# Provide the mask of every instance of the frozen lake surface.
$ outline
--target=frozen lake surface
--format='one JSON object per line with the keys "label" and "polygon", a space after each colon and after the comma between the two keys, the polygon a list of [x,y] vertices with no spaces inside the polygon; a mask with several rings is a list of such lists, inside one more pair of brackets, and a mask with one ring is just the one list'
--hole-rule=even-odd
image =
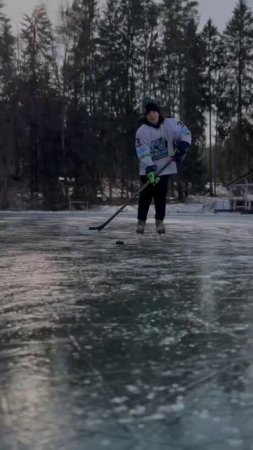
{"label": "frozen lake surface", "polygon": [[[0,214],[0,449],[5,450],[201,450],[253,450],[253,216],[233,215],[170,214],[166,219],[167,235],[160,237],[154,232],[154,222],[150,219],[145,236],[135,235],[135,214],[133,210],[122,214],[101,232],[89,232],[88,226],[101,224],[112,214],[109,209],[100,212],[64,213],[5,213]],[[117,240],[124,241],[125,245],[116,245]]]}

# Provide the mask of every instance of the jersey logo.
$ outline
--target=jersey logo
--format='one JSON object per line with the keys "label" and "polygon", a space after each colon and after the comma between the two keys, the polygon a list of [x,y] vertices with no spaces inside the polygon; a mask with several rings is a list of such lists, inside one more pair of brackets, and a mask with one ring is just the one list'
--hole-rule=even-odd
{"label": "jersey logo", "polygon": [[168,152],[167,141],[163,138],[161,138],[151,142],[151,154],[153,161],[157,161],[164,158],[168,157]]}

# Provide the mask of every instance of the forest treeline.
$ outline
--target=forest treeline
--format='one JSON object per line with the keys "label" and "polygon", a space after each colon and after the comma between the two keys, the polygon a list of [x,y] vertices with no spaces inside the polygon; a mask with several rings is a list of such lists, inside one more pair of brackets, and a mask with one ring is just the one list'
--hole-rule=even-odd
{"label": "forest treeline", "polygon": [[239,0],[223,31],[219,31],[210,18],[202,29],[199,25],[198,2],[193,0],[108,0],[101,6],[97,0],[75,0],[67,6],[61,8],[57,25],[50,23],[45,6],[37,5],[32,14],[23,16],[19,35],[14,35],[9,19],[4,12],[4,5],[0,4],[0,210],[10,206],[10,189],[26,186],[31,208],[40,199],[42,207],[58,209],[67,207],[69,192],[75,198],[95,204],[101,198],[111,201],[115,186],[122,200],[137,188],[138,166],[134,145],[134,136],[141,119],[143,98],[150,97],[158,101],[166,115],[180,118],[192,130],[193,144],[177,179],[171,183],[170,194],[182,197],[190,193],[215,193],[216,183],[224,183],[253,169],[253,102],[253,14],[246,0]]}

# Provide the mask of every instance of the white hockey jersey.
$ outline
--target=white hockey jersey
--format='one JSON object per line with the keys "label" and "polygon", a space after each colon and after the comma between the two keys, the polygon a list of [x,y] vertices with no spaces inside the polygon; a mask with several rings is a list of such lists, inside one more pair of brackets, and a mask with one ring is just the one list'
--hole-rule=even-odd
{"label": "white hockey jersey", "polygon": [[[161,124],[159,128],[157,128],[144,124],[137,129],[136,138],[136,149],[137,155],[140,161],[140,175],[146,175],[146,167],[150,166],[154,164],[157,166],[157,172],[170,160],[173,155],[174,149],[174,141],[184,141],[191,144],[191,133],[187,127],[182,122],[172,118],[166,118]],[[160,175],[177,174],[177,167],[175,162],[172,162]]]}

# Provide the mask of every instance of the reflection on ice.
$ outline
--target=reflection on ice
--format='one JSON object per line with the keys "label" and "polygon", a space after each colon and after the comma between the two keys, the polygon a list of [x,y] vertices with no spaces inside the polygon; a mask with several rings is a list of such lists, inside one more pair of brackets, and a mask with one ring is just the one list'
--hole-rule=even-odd
{"label": "reflection on ice", "polygon": [[[153,220],[148,223],[146,236],[135,236],[135,215],[124,215],[100,233],[88,233],[88,226],[104,218],[102,214],[90,216],[88,212],[77,214],[61,213],[1,214],[0,281],[1,286],[0,343],[1,398],[0,407],[0,448],[33,450],[134,449],[190,449],[203,448],[209,450],[250,449],[252,439],[253,371],[252,356],[253,278],[252,237],[253,225],[251,216],[190,216],[170,215],[167,221],[167,234],[161,237],[155,234]],[[115,246],[116,240],[124,240],[125,246]]]}

